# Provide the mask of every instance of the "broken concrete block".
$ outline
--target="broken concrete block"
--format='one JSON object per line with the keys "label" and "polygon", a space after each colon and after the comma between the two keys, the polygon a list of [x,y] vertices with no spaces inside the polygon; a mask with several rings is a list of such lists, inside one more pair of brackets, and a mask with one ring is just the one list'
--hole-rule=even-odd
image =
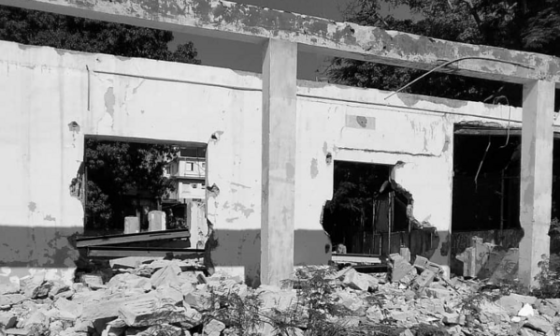
{"label": "broken concrete block", "polygon": [[404,259],[401,255],[397,254],[391,254],[389,257],[388,270],[388,274],[390,282],[398,282],[409,275],[413,269],[412,265]]}
{"label": "broken concrete block", "polygon": [[65,317],[71,318],[72,320],[76,320],[81,314],[83,309],[81,305],[75,302],[68,300],[64,298],[59,298],[55,303],[55,307],[62,313],[63,313]]}
{"label": "broken concrete block", "polygon": [[384,319],[385,317],[383,313],[379,307],[375,305],[373,305],[366,310],[366,316],[369,321],[377,323],[378,322]]}
{"label": "broken concrete block", "polygon": [[47,328],[45,324],[47,322],[47,318],[43,310],[37,310],[33,312],[29,315],[29,317],[25,320],[24,325],[25,330],[30,330],[34,328],[37,328],[37,326],[43,326],[45,330]]}
{"label": "broken concrete block", "polygon": [[7,294],[5,295],[1,295],[0,298],[0,307],[9,306],[19,303],[25,300],[27,296],[20,294]]}
{"label": "broken concrete block", "polygon": [[54,321],[50,323],[48,328],[50,335],[59,335],[65,328],[65,326],[63,322],[59,320],[58,321]]}
{"label": "broken concrete block", "polygon": [[82,320],[91,321],[107,318],[118,318],[118,309],[123,305],[130,302],[152,300],[159,301],[154,293],[144,293],[137,291],[131,291],[123,293],[118,293],[111,295],[104,296],[99,299],[86,301],[83,306],[83,311],[81,317]]}
{"label": "broken concrete block", "polygon": [[184,300],[183,301],[185,305],[188,305],[198,310],[202,311],[211,309],[213,306],[212,298],[210,293],[202,291],[195,291],[188,294],[184,296]]}
{"label": "broken concrete block", "polygon": [[415,278],[412,285],[412,289],[417,292],[421,292],[425,288],[433,281],[436,275],[432,270],[428,269],[425,269],[419,276]]}
{"label": "broken concrete block", "polygon": [[173,264],[169,264],[155,272],[151,277],[150,280],[153,287],[156,288],[163,285],[175,286],[179,288],[181,284],[180,284],[178,276],[181,272],[181,270],[178,266]]}
{"label": "broken concrete block", "polygon": [[261,302],[261,308],[265,310],[273,309],[273,308],[279,311],[285,311],[294,306],[298,302],[297,293],[291,290],[281,290],[275,287],[269,286],[262,286],[258,289],[260,290],[259,298]]}
{"label": "broken concrete block", "polygon": [[20,286],[19,282],[17,283],[8,282],[6,283],[0,283],[0,295],[10,294],[14,294],[19,292],[20,290]]}
{"label": "broken concrete block", "polygon": [[519,260],[519,249],[515,248],[510,248],[507,252],[495,270],[490,278],[489,283],[498,284],[504,280],[511,280],[516,278],[517,276]]}
{"label": "broken concrete block", "polygon": [[149,336],[158,335],[175,336],[179,336],[183,335],[183,332],[181,328],[177,327],[167,324],[162,324],[158,325],[155,325],[148,328],[144,330],[134,334],[134,335],[139,336]]}
{"label": "broken concrete block", "polygon": [[413,266],[419,269],[419,271],[430,270],[435,273],[436,277],[444,274],[444,272],[441,266],[435,263],[431,262],[426,258],[418,255],[416,258]]}
{"label": "broken concrete block", "polygon": [[463,317],[463,324],[464,322],[464,316],[461,315],[457,313],[445,313],[444,312],[442,321],[444,324],[451,325],[456,325],[461,324],[461,317]]}
{"label": "broken concrete block", "polygon": [[410,249],[405,247],[401,247],[399,253],[404,260],[409,263],[410,263],[411,259],[411,254]]}
{"label": "broken concrete block", "polygon": [[202,318],[202,314],[200,313],[195,309],[191,307],[187,304],[184,304],[185,314],[186,320],[182,323],[187,323],[190,325],[189,329],[193,327],[199,326],[203,322]]}
{"label": "broken concrete block", "polygon": [[535,304],[535,306],[541,315],[545,315],[550,317],[554,317],[560,313],[560,299],[545,299],[541,300],[538,300]]}
{"label": "broken concrete block", "polygon": [[124,234],[130,234],[139,233],[140,231],[140,227],[139,218],[137,217],[127,216],[129,217],[125,217],[124,222]]}
{"label": "broken concrete block", "polygon": [[[37,296],[42,294],[41,287],[45,281],[46,272],[41,271],[35,273],[32,275],[25,277],[20,280],[20,285],[24,295],[29,298],[33,299],[39,297]],[[48,295],[48,290],[44,297]]]}
{"label": "broken concrete block", "polygon": [[428,297],[432,297],[445,300],[445,301],[449,301],[449,299],[453,296],[453,292],[449,290],[441,288],[431,288],[427,287],[425,291]]}
{"label": "broken concrete block", "polygon": [[6,311],[7,312],[1,311],[0,312],[0,326],[3,326],[3,328],[14,328],[17,322],[17,318],[14,314],[14,313]]}
{"label": "broken concrete block", "polygon": [[463,263],[463,271],[462,276],[466,278],[473,278],[477,277],[476,264],[476,251],[474,247],[470,247],[465,249],[462,253],[457,255],[455,258]]}
{"label": "broken concrete block", "polygon": [[529,304],[525,304],[519,311],[517,314],[519,316],[523,317],[527,317],[534,316],[535,315],[533,307]]}
{"label": "broken concrete block", "polygon": [[133,274],[129,273],[122,273],[112,277],[106,285],[107,289],[113,292],[120,291],[125,291],[133,289],[139,289],[144,291],[148,291],[152,289],[152,284],[150,279]]}
{"label": "broken concrete block", "polygon": [[546,334],[550,333],[554,331],[554,327],[552,323],[548,322],[547,320],[542,317],[538,316],[532,316],[527,319],[523,327],[527,327],[532,329],[538,331],[542,332]]}
{"label": "broken concrete block", "polygon": [[335,294],[338,298],[339,303],[351,311],[356,311],[363,307],[364,303],[355,293],[352,293],[344,291],[340,291]]}
{"label": "broken concrete block", "polygon": [[351,288],[360,290],[365,291],[367,291],[370,286],[370,283],[368,279],[364,276],[353,269],[350,269],[344,276],[344,278],[343,283]]}
{"label": "broken concrete block", "polygon": [[167,304],[174,305],[183,302],[183,294],[180,289],[178,289],[167,285],[158,287],[155,291],[156,295],[163,305]]}
{"label": "broken concrete block", "polygon": [[101,336],[123,336],[126,330],[126,326],[124,327],[116,327],[109,325],[107,325],[107,327],[103,332]]}
{"label": "broken concrete block", "polygon": [[484,300],[478,304],[479,311],[479,315],[478,317],[481,323],[487,323],[491,322],[495,324],[499,324],[502,322],[507,322],[510,320],[508,315],[506,311],[501,307],[492,302],[486,301],[488,300]]}
{"label": "broken concrete block", "polygon": [[165,212],[156,210],[153,210],[148,213],[149,229],[149,231],[159,231],[166,230],[166,217]]}
{"label": "broken concrete block", "polygon": [[208,323],[204,326],[203,332],[203,336],[220,336],[221,332],[225,329],[225,324],[217,320],[213,319]]}
{"label": "broken concrete block", "polygon": [[123,320],[128,326],[135,327],[144,327],[158,324],[183,322],[187,319],[184,308],[169,306],[160,307],[157,302],[149,301],[141,302],[143,301],[135,301],[137,302],[132,302],[122,305],[119,310],[119,318]]}
{"label": "broken concrete block", "polygon": [[523,304],[515,298],[508,295],[509,296],[504,296],[499,298],[497,302],[509,315],[514,316],[520,311],[523,306]]}
{"label": "broken concrete block", "polygon": [[82,274],[81,282],[89,288],[93,290],[103,289],[107,287],[103,284],[103,280],[100,275],[88,274],[84,274],[83,276]]}

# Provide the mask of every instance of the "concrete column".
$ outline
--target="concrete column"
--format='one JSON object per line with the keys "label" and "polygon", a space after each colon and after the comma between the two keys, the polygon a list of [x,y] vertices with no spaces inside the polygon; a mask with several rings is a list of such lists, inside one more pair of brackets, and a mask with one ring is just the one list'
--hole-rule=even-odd
{"label": "concrete column", "polygon": [[524,85],[523,93],[522,144],[520,208],[520,221],[524,232],[524,236],[520,243],[519,272],[519,279],[523,284],[532,286],[536,285],[534,278],[540,270],[538,264],[544,257],[549,255],[550,240],[548,234],[551,217],[552,169],[553,133],[553,118],[555,87],[555,83],[544,81],[536,81]]}
{"label": "concrete column", "polygon": [[293,272],[294,256],[295,168],[296,146],[296,89],[297,47],[296,43],[270,39],[265,47],[263,66],[263,86],[262,97],[263,101],[262,156],[262,212],[261,235],[261,283],[269,285],[280,285],[282,280],[290,278]]}

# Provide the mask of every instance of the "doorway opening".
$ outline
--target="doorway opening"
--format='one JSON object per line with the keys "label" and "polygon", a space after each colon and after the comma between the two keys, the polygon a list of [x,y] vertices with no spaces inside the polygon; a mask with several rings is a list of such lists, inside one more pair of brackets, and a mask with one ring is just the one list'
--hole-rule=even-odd
{"label": "doorway opening", "polygon": [[324,229],[330,235],[335,254],[357,254],[379,256],[386,256],[391,253],[398,253],[402,245],[408,246],[410,226],[408,207],[412,204],[412,196],[397,184],[391,177],[393,165],[374,164],[342,161],[334,161],[334,192],[332,200],[327,202],[324,209],[323,222]]}

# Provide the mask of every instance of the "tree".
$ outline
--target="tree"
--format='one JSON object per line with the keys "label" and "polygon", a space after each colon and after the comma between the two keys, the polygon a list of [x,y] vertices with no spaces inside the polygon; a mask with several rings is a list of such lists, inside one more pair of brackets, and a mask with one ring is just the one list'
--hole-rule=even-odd
{"label": "tree", "polygon": [[93,20],[35,11],[0,6],[0,39],[30,45],[48,46],[63,49],[95,53],[104,53],[127,57],[137,57],[168,61],[199,64],[196,50],[191,42],[178,46],[176,51],[169,50],[168,45],[173,39],[172,32]]}
{"label": "tree", "polygon": [[[480,44],[543,53],[560,56],[560,2],[552,0],[534,0],[530,3],[526,0],[356,0],[345,10],[345,19],[362,25],[377,26],[387,30],[395,30],[453,41],[475,44]],[[403,91],[448,98],[499,103],[506,103],[516,106],[521,104],[521,86],[446,74],[433,73],[421,80],[420,85],[413,85]],[[342,59],[335,59],[329,71],[331,80],[341,84],[387,90],[396,90],[420,76],[424,71],[399,68],[364,62]],[[390,6],[407,5],[418,20],[406,19],[400,20],[388,15],[383,16],[380,12],[380,2],[387,2]]]}
{"label": "tree", "polygon": [[[168,45],[173,39],[172,32],[105,22],[35,11],[0,6],[0,39],[31,45],[48,46],[63,49],[95,53],[104,53],[127,57],[137,57],[168,61],[199,64],[196,50],[191,42],[181,45],[174,51],[169,50]],[[176,147],[171,145],[111,142],[86,139],[85,158],[85,165],[87,173],[87,187],[85,211],[87,228],[114,229],[121,229],[123,225],[123,217],[132,211],[127,203],[131,193],[144,192],[159,200],[171,187],[163,176],[163,169],[176,154]]]}

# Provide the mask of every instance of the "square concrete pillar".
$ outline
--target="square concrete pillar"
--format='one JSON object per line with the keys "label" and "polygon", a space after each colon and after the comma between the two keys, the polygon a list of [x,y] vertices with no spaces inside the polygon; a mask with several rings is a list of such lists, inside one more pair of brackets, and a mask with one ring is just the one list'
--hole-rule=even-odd
{"label": "square concrete pillar", "polygon": [[263,66],[263,86],[262,97],[263,101],[262,156],[262,212],[261,235],[261,284],[281,286],[281,281],[291,277],[293,272],[294,258],[294,228],[295,182],[296,133],[296,81],[297,59],[297,43],[270,39],[265,47]]}
{"label": "square concrete pillar", "polygon": [[555,83],[544,81],[536,81],[524,85],[523,94],[522,141],[520,208],[520,222],[525,234],[520,242],[519,257],[519,278],[522,283],[529,286],[538,286],[534,279],[540,270],[538,264],[543,258],[549,256],[550,240],[548,234],[551,219],[552,169],[553,141],[553,118]]}

